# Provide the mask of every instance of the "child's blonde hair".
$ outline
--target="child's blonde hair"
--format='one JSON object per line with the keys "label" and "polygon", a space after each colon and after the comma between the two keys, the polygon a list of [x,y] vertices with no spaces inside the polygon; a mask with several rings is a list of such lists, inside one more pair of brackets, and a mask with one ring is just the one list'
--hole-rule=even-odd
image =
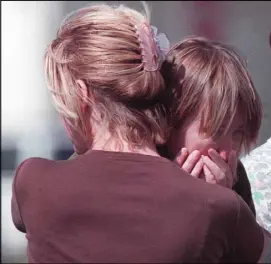
{"label": "child's blonde hair", "polygon": [[174,128],[184,124],[188,117],[199,117],[201,121],[200,128],[200,132],[212,136],[220,135],[218,133],[226,134],[237,111],[242,111],[245,127],[242,145],[242,149],[248,152],[257,139],[262,119],[262,106],[260,98],[255,88],[249,73],[245,62],[232,47],[200,37],[190,37],[177,44],[168,53],[167,58],[162,67],[162,71],[167,89],[172,90],[175,96],[174,103],[171,107]]}
{"label": "child's blonde hair", "polygon": [[[121,129],[121,137],[133,145],[141,145],[145,141],[152,140],[156,145],[165,142],[167,124],[164,114],[164,108],[162,102],[164,91],[164,81],[159,70],[150,72],[144,70],[140,45],[135,26],[148,21],[148,16],[122,5],[115,7],[103,4],[97,4],[80,9],[65,19],[57,33],[57,37],[49,46],[45,55],[45,67],[48,83],[59,113],[86,138],[90,132],[89,126],[91,113],[98,112],[100,118],[96,121],[102,126],[106,126],[113,135],[118,136],[117,130]],[[77,80],[83,80],[90,92],[87,103],[91,110],[86,117],[80,106],[83,99]]]}

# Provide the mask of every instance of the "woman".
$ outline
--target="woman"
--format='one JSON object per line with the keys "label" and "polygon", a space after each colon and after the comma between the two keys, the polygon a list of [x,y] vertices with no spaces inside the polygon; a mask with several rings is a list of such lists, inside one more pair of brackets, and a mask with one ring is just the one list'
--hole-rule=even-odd
{"label": "woman", "polygon": [[[62,24],[55,40],[50,44],[45,57],[45,67],[49,85],[58,110],[65,123],[76,150],[85,153],[69,161],[55,161],[39,158],[31,158],[24,161],[17,169],[13,184],[12,213],[14,224],[20,231],[25,232],[28,240],[28,256],[30,262],[47,263],[87,263],[91,262],[120,263],[154,262],[158,263],[189,262],[216,262],[231,259],[247,262],[255,262],[259,260],[264,244],[262,230],[241,198],[228,189],[212,185],[191,177],[172,162],[159,156],[155,145],[163,144],[167,138],[167,108],[164,102],[165,94],[164,82],[159,70],[162,57],[154,39],[148,19],[144,15],[123,6],[113,8],[107,5],[94,5],[77,11]],[[250,232],[244,236],[248,227]]]}

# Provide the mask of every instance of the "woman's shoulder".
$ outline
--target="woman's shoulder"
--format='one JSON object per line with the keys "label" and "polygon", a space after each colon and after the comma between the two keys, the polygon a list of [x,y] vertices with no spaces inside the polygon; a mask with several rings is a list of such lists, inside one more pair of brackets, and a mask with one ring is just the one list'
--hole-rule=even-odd
{"label": "woman's shoulder", "polygon": [[17,169],[25,168],[29,166],[42,166],[40,165],[45,164],[47,165],[56,161],[50,159],[39,157],[29,157],[31,158],[27,158],[20,163],[17,167]]}
{"label": "woman's shoulder", "polygon": [[19,189],[23,189],[27,188],[31,186],[35,186],[35,184],[39,182],[41,184],[50,181],[52,181],[55,176],[64,169],[66,168],[66,164],[72,161],[58,160],[53,160],[45,158],[37,157],[32,157],[24,160],[16,167],[13,180],[13,187]]}
{"label": "woman's shoulder", "polygon": [[17,167],[15,171],[15,177],[17,177],[23,175],[35,174],[40,171],[43,171],[53,165],[56,161],[44,158],[36,157],[30,157],[32,158],[28,158],[21,162]]}

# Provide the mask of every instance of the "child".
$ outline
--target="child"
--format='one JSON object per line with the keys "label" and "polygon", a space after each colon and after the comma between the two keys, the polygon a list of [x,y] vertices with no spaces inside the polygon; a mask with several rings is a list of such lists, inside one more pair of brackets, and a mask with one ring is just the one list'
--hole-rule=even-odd
{"label": "child", "polygon": [[232,47],[200,37],[190,37],[175,45],[167,55],[167,59],[161,70],[169,90],[173,90],[178,96],[171,108],[173,119],[172,124],[173,128],[172,133],[167,145],[167,154],[169,158],[175,159],[184,170],[195,177],[204,179],[211,183],[218,183],[233,189],[245,200],[255,215],[255,210],[252,198],[250,185],[244,167],[238,158],[242,152],[248,153],[253,146],[257,139],[262,119],[262,107],[260,98],[255,88],[244,62]]}

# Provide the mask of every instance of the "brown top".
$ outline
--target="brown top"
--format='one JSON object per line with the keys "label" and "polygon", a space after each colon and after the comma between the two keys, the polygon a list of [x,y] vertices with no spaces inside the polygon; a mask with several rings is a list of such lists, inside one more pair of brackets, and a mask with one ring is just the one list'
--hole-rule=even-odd
{"label": "brown top", "polygon": [[53,161],[40,158],[27,159],[17,169],[13,184],[12,209],[13,222],[20,231],[25,232],[28,240],[28,256],[30,262],[43,263],[77,263],[104,262],[146,263],[209,262],[257,262],[263,248],[263,234],[253,215],[244,201],[232,190],[200,181],[180,170],[178,166],[164,158],[137,154],[100,151],[91,151],[74,159],[65,161]]}

